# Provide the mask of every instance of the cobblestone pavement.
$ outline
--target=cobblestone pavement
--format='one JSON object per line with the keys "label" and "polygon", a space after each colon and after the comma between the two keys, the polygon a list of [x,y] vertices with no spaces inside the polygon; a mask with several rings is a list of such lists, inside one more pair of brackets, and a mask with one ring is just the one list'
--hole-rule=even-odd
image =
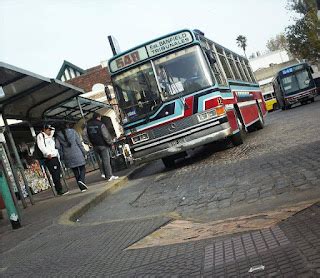
{"label": "cobblestone pavement", "polygon": [[151,216],[173,212],[184,218],[190,218],[206,221],[236,216],[236,213],[252,213],[252,209],[262,208],[287,202],[310,198],[304,194],[311,193],[315,197],[320,197],[320,138],[320,122],[315,119],[320,119],[320,100],[315,103],[297,107],[287,111],[278,111],[268,114],[265,129],[247,134],[244,145],[231,149],[226,142],[220,142],[215,145],[205,147],[193,153],[189,159],[179,161],[177,168],[171,171],[166,171],[160,161],[151,163],[131,181],[128,187],[99,205],[93,210],[83,217],[82,221],[90,222]]}
{"label": "cobblestone pavement", "polygon": [[160,162],[151,163],[132,180],[127,187],[109,197],[82,217],[79,222],[73,226],[65,226],[54,223],[9,251],[0,252],[0,277],[320,277],[320,202],[269,228],[221,237],[142,249],[126,249],[128,247],[164,225],[171,219],[167,213],[176,213],[184,217],[204,220],[225,217],[227,211],[238,210],[242,207],[246,207],[246,212],[255,213],[261,205],[275,205],[277,200],[292,201],[294,196],[316,196],[319,192],[319,128],[320,101],[283,112],[270,113],[264,130],[248,134],[243,146],[228,149],[225,142],[198,150],[188,159],[179,162],[177,168],[171,171],[166,171]]}
{"label": "cobblestone pavement", "polygon": [[[320,202],[311,207],[284,221],[277,226],[267,229],[239,234],[227,237],[182,243],[134,250],[125,248],[167,223],[170,219],[161,217],[150,219],[105,223],[94,225],[80,225],[72,226],[52,225],[13,249],[1,255],[0,266],[0,277],[7,277],[320,277]],[[260,269],[249,273],[251,268]]]}

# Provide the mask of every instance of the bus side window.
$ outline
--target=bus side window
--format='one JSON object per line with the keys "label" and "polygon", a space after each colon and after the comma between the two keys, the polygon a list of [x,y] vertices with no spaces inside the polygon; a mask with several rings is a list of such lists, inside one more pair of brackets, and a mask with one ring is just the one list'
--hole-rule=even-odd
{"label": "bus side window", "polygon": [[205,51],[205,52],[209,62],[211,68],[217,81],[219,85],[224,85],[224,87],[227,83],[223,75],[220,67],[218,63],[217,59],[212,51],[208,50]]}

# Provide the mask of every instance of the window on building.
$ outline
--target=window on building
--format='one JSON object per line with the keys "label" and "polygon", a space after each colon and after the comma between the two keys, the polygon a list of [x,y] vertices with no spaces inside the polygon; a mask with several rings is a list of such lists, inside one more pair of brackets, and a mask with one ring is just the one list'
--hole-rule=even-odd
{"label": "window on building", "polygon": [[66,68],[64,72],[65,78],[67,80],[71,79],[68,69]]}
{"label": "window on building", "polygon": [[71,78],[75,78],[76,76],[73,68],[69,68]]}

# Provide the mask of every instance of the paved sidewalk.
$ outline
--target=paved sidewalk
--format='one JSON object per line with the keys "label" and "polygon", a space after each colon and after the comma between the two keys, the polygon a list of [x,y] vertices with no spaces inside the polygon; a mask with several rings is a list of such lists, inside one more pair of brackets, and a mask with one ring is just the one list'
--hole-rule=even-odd
{"label": "paved sidewalk", "polygon": [[[161,277],[303,277],[320,277],[320,203],[315,204],[271,228],[223,237],[141,249],[126,249],[131,245],[169,222],[169,218],[159,217],[95,224],[81,224],[81,220],[71,225],[60,224],[61,215],[66,212],[73,211],[72,207],[78,207],[94,198],[106,189],[105,184],[90,185],[89,191],[84,195],[73,189],[70,195],[43,201],[34,206],[27,209],[24,214],[26,221],[23,228],[15,231],[6,231],[1,233],[0,266],[0,277],[7,277]],[[249,272],[251,267],[254,272]]]}
{"label": "paved sidewalk", "polygon": [[98,196],[107,191],[108,188],[113,188],[115,184],[125,181],[127,177],[127,175],[133,171],[133,169],[126,169],[116,173],[121,178],[116,182],[108,182],[100,177],[100,173],[98,170],[93,172],[87,173],[86,180],[89,189],[85,192],[81,193],[73,177],[67,181],[70,194],[62,196],[58,196],[54,197],[51,188],[38,194],[34,195],[35,205],[31,205],[27,198],[28,207],[25,209],[21,209],[22,217],[22,228],[13,231],[8,219],[0,220],[0,254],[16,246],[21,242],[37,233],[43,229],[57,222],[61,215],[73,208],[77,207],[79,204],[90,203],[94,204],[93,199]]}

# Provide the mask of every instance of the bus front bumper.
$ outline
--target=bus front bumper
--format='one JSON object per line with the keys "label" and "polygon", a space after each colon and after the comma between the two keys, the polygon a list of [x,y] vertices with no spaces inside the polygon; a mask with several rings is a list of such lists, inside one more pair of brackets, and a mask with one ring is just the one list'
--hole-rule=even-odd
{"label": "bus front bumper", "polygon": [[232,130],[228,122],[214,126],[209,126],[199,131],[193,132],[195,131],[191,130],[183,137],[153,146],[152,147],[137,151],[134,151],[134,147],[132,153],[134,162],[138,164],[166,157],[183,152],[187,150],[195,148],[218,140],[224,139],[231,135],[232,135]]}
{"label": "bus front bumper", "polygon": [[286,103],[291,105],[297,103],[297,102],[306,101],[317,96],[317,92],[316,89],[312,89],[312,90],[307,91],[296,94],[291,96],[285,97],[285,99]]}

